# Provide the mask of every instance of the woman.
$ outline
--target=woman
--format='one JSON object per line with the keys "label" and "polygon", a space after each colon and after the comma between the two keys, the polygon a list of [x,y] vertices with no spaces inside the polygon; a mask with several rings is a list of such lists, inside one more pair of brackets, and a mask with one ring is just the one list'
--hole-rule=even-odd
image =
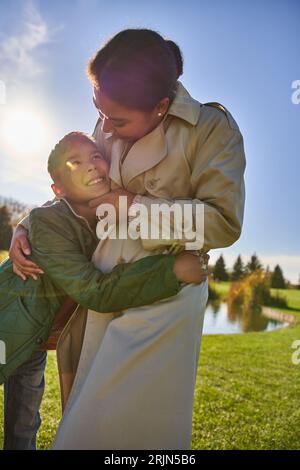
{"label": "woman", "polygon": [[[120,194],[132,200],[132,193],[138,194],[135,200],[149,208],[156,202],[173,203],[178,198],[190,203],[195,211],[197,204],[204,203],[204,242],[202,251],[230,245],[239,237],[242,221],[244,198],[243,173],[245,164],[242,137],[234,120],[224,108],[202,106],[192,99],[177,80],[183,70],[179,47],[150,30],[127,30],[118,34],[102,48],[90,62],[88,72],[94,86],[94,102],[99,111],[100,120],[95,130],[95,136],[102,151],[111,158],[110,176],[116,190],[94,203],[112,203],[118,209]],[[53,448],[144,449],[187,449],[190,444],[194,389],[207,291],[207,282],[197,286],[186,286],[176,298],[139,309],[131,309],[109,322],[103,335],[95,325],[96,316],[89,315],[85,340],[91,349],[83,348],[81,375],[77,379]],[[93,260],[103,269],[110,269],[123,257],[128,262],[130,240],[117,244],[115,240],[106,240],[106,246],[101,245]],[[164,250],[164,240],[142,240],[145,249]],[[94,343],[96,347],[91,346],[94,331],[98,332]]]}
{"label": "woman", "polygon": [[[95,207],[102,203],[111,203],[118,209],[120,194],[151,209],[153,204],[188,204],[194,217],[200,205],[204,211],[204,226],[200,226],[200,251],[204,253],[214,248],[229,246],[239,238],[242,226],[245,194],[243,177],[245,166],[243,140],[236,122],[224,107],[215,103],[203,105],[191,98],[178,79],[182,72],[182,58],[178,46],[171,41],[166,41],[153,30],[132,30],[121,31],[103,47],[89,63],[88,72],[94,86],[94,102],[101,115],[94,134],[101,151],[111,158],[110,176],[114,191],[95,201]],[[169,300],[138,309],[130,309],[97,326],[94,322],[93,312],[89,312],[82,353],[75,382],[54,445],[54,449],[188,449],[190,445],[195,381],[200,348],[204,313],[208,294],[207,281],[199,285],[185,286],[178,295]],[[93,260],[103,269],[108,269],[129,256],[126,247],[127,240],[116,245],[117,240],[107,240]],[[162,238],[158,240],[142,240],[143,249],[161,251],[171,242]],[[60,342],[58,356],[63,365],[63,353],[71,332],[67,329]],[[184,246],[187,241],[184,237],[176,242]]]}

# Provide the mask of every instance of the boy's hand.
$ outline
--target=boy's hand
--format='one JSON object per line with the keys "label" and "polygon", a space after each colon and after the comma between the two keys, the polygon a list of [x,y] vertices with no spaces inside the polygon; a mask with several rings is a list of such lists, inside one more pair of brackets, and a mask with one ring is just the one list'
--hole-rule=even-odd
{"label": "boy's hand", "polygon": [[27,230],[22,226],[18,225],[14,233],[11,243],[9,251],[9,256],[13,264],[13,272],[24,280],[29,276],[36,280],[38,274],[43,274],[43,271],[33,262],[25,257],[31,254],[31,249],[27,234]]}
{"label": "boy's hand", "polygon": [[176,256],[174,265],[173,270],[179,281],[186,283],[194,283],[199,284],[206,280],[208,273],[208,265],[209,255],[205,254],[201,256],[196,255],[186,251],[185,251]]}
{"label": "boy's hand", "polygon": [[119,210],[119,197],[122,196],[127,198],[127,211],[131,205],[132,205],[134,197],[137,195],[124,189],[120,188],[121,189],[116,189],[109,192],[100,197],[96,198],[89,202],[89,206],[93,208],[95,208],[102,204],[109,204],[113,205],[116,211],[117,220],[118,220]]}

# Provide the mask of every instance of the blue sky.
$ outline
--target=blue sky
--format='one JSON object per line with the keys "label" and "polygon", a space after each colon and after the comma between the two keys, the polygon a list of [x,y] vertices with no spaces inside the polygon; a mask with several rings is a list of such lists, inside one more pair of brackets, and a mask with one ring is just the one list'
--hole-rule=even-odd
{"label": "blue sky", "polygon": [[180,79],[192,95],[201,102],[219,101],[229,109],[237,121],[243,134],[247,159],[246,180],[246,205],[243,233],[240,239],[233,247],[212,253],[213,260],[222,251],[229,266],[239,252],[246,260],[254,251],[271,267],[277,262],[281,263],[288,278],[296,282],[300,271],[300,219],[299,214],[300,138],[300,105],[292,102],[292,82],[300,79],[300,53],[299,42],[300,20],[300,1],[271,0],[246,2],[233,0],[181,1],[175,0],[147,1],[56,0],[50,1],[0,0],[0,80],[6,85],[6,101],[0,105],[0,132],[6,121],[5,114],[11,108],[24,110],[42,122],[39,147],[33,149],[30,155],[22,153],[28,143],[26,137],[16,128],[13,137],[20,145],[15,146],[0,139],[0,194],[13,197],[28,203],[39,204],[51,197],[46,169],[47,155],[57,140],[69,131],[77,129],[92,132],[97,116],[91,100],[91,88],[84,71],[88,59],[105,40],[120,30],[129,27],[149,27],[174,40],[180,45],[185,59],[184,74]]}

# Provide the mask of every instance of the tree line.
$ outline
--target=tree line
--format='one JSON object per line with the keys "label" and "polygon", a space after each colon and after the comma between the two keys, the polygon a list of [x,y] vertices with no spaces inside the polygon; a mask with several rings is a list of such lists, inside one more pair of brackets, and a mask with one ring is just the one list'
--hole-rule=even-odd
{"label": "tree line", "polygon": [[0,250],[8,250],[9,248],[14,228],[17,224],[29,211],[30,207],[11,198],[7,198],[0,196]]}
{"label": "tree line", "polygon": [[[262,270],[263,267],[255,252],[247,263],[245,265],[240,254],[234,263],[231,273],[227,269],[223,255],[221,254],[212,268],[211,273],[215,281],[238,281],[242,279],[248,275],[258,270]],[[270,270],[268,266],[265,272],[269,273],[270,279],[270,287],[275,288],[284,288],[282,289],[288,288],[289,282],[285,280],[282,269],[278,263],[272,272]]]}
{"label": "tree line", "polygon": [[0,250],[8,250],[9,248],[12,236],[13,230],[11,223],[11,218],[8,210],[6,206],[2,206],[4,207],[0,207]]}

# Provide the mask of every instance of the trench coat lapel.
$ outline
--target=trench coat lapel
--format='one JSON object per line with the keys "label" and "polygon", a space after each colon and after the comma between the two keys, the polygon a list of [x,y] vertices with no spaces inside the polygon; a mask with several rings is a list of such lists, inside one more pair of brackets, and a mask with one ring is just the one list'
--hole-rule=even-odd
{"label": "trench coat lapel", "polygon": [[110,166],[109,175],[110,179],[114,181],[118,186],[122,186],[122,181],[120,171],[120,161],[122,156],[125,149],[126,148],[124,143],[121,139],[117,139],[112,142],[111,153],[110,158],[111,158],[110,162]]}
{"label": "trench coat lapel", "polygon": [[112,147],[111,157],[110,178],[123,187],[127,188],[130,181],[137,176],[152,168],[165,158],[167,154],[167,144],[162,123],[148,134],[133,144],[126,157],[122,165],[121,163],[121,159],[126,149],[126,142],[125,144],[119,139],[113,142]]}
{"label": "trench coat lapel", "polygon": [[167,115],[174,116],[184,120],[190,124],[194,126],[198,121],[202,105],[191,97],[183,85],[178,80],[177,87],[176,96],[168,111]]}
{"label": "trench coat lapel", "polygon": [[110,178],[120,186],[127,188],[131,180],[137,176],[149,170],[162,161],[166,156],[168,152],[167,140],[165,135],[164,126],[168,117],[173,116],[184,120],[194,126],[198,121],[201,108],[201,104],[192,98],[180,82],[178,82],[176,96],[167,113],[164,120],[151,132],[133,144],[122,164],[121,160],[128,144],[120,139],[117,139],[112,142],[111,157]]}

